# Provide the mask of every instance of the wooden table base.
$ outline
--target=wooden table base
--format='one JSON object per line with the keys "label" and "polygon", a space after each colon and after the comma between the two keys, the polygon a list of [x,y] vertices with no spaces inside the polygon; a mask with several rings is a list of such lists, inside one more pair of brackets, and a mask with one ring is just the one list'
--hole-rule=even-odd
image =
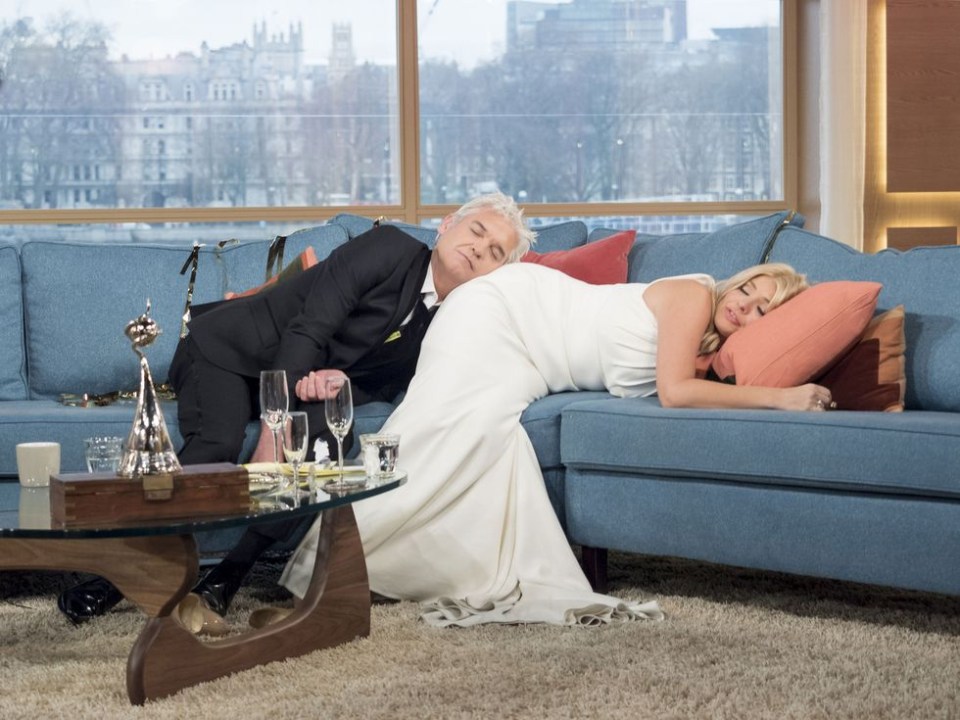
{"label": "wooden table base", "polygon": [[289,616],[270,626],[221,639],[206,641],[191,634],[170,614],[196,582],[198,562],[196,543],[192,536],[151,536],[124,538],[59,539],[0,538],[0,567],[8,569],[77,570],[95,573],[109,579],[149,617],[131,651],[127,668],[127,692],[134,705],[170,695],[184,688],[261,664],[293,657],[369,635],[370,627],[370,594],[362,545],[351,506],[343,506],[323,511],[320,541],[312,578],[306,595]]}

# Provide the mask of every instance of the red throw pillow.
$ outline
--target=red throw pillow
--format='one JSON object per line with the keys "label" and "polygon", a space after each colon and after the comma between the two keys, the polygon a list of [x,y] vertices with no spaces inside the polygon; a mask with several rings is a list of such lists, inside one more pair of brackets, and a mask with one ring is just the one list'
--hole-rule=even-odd
{"label": "red throw pillow", "polygon": [[830,389],[837,409],[850,410],[898,412],[903,410],[906,383],[904,354],[906,345],[904,328],[905,314],[904,307],[900,305],[875,317],[868,325],[858,343],[816,382]]}
{"label": "red throw pillow", "polygon": [[626,282],[628,266],[627,261],[629,252],[633,245],[636,235],[636,230],[627,230],[586,244],[569,250],[557,251],[540,254],[530,250],[521,258],[521,262],[530,262],[559,270],[570,276],[591,284],[614,284]]}
{"label": "red throw pillow", "polygon": [[313,247],[308,247],[280,272],[260,285],[239,293],[226,293],[226,299],[231,299],[253,295],[277,283],[292,277],[317,264],[318,260]]}
{"label": "red throw pillow", "polygon": [[712,362],[713,370],[720,379],[740,385],[787,387],[803,384],[820,375],[859,340],[871,318],[882,286],[877,282],[833,281],[814,285],[770,312],[766,316],[735,332],[721,346]]}

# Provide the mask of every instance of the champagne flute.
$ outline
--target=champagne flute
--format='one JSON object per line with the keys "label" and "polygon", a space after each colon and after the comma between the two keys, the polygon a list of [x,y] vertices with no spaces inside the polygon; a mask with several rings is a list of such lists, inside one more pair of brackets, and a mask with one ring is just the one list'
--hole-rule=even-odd
{"label": "champagne flute", "polygon": [[339,480],[326,483],[324,490],[345,490],[351,486],[344,481],[343,462],[343,441],[353,424],[353,411],[352,394],[350,380],[345,376],[328,377],[325,383],[325,414],[327,426],[336,439],[338,447],[338,458]]}
{"label": "champagne flute", "polygon": [[293,473],[291,492],[295,505],[299,497],[299,474],[300,468],[306,457],[308,444],[308,415],[304,412],[289,412],[284,423],[283,444],[285,459],[291,465]]}
{"label": "champagne flute", "polygon": [[278,483],[282,478],[278,454],[279,434],[289,407],[289,400],[286,374],[284,370],[267,370],[260,373],[260,391],[261,419],[272,433],[274,461],[276,468],[276,479]]}

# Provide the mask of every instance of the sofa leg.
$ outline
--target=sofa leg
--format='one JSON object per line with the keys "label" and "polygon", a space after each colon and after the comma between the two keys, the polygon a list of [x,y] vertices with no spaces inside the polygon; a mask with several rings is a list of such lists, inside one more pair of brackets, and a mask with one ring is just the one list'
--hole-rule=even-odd
{"label": "sofa leg", "polygon": [[607,570],[607,549],[585,546],[581,546],[581,563],[585,574],[595,592],[602,593],[606,593],[608,585]]}

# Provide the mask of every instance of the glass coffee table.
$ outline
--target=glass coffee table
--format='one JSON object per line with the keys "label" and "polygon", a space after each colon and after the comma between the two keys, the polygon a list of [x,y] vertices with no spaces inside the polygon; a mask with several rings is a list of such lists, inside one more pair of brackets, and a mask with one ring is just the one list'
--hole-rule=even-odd
{"label": "glass coffee table", "polygon": [[[382,479],[369,479],[364,487],[332,495],[318,490],[315,496],[303,495],[297,507],[282,496],[254,503],[246,514],[217,517],[210,516],[78,529],[51,528],[48,488],[23,488],[14,483],[0,483],[0,569],[84,571],[106,577],[147,615],[147,620],[130,653],[127,665],[127,694],[134,705],[169,695],[186,687],[259,665],[338,645],[369,634],[371,599],[362,545],[351,504],[393,490],[406,481],[404,472]],[[205,640],[190,633],[172,614],[182,598],[195,586],[198,575],[198,550],[193,533],[318,514],[322,519],[319,547],[308,592],[289,615],[275,624],[214,640]]]}

